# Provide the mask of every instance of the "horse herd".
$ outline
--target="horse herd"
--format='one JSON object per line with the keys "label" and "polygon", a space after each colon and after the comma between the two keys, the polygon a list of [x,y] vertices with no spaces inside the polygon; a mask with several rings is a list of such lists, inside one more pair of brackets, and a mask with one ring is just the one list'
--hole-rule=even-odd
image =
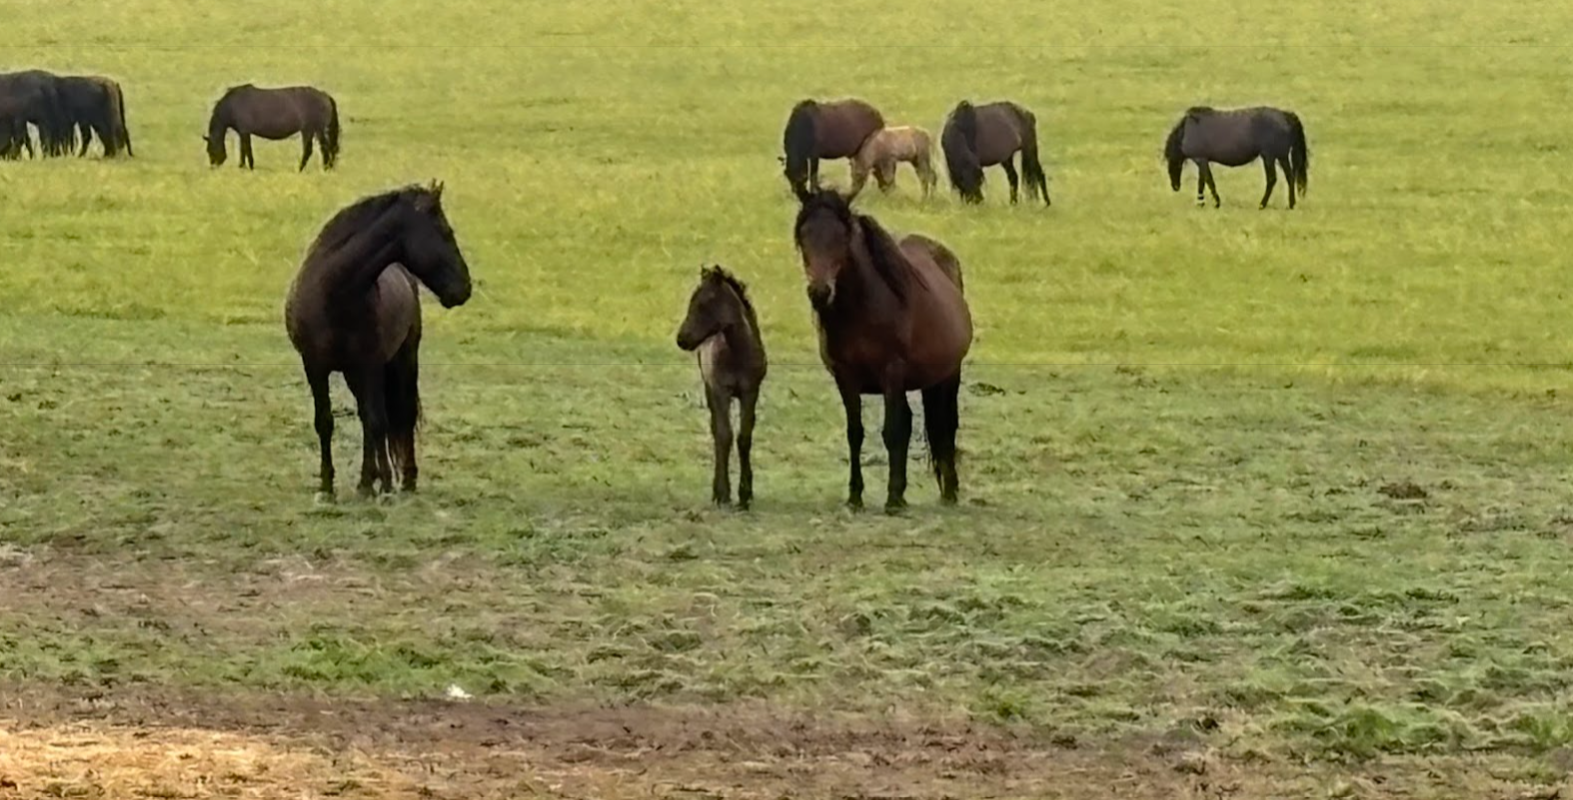
{"label": "horse herd", "polygon": [[[782,173],[794,191],[818,187],[820,160],[845,158],[851,162],[851,198],[861,193],[871,172],[882,192],[893,189],[899,163],[912,164],[927,198],[937,181],[933,167],[933,138],[919,126],[886,127],[885,116],[870,103],[854,97],[826,101],[803,99],[791,109],[783,134]],[[1277,168],[1285,171],[1292,210],[1308,183],[1309,153],[1304,128],[1295,112],[1262,106],[1223,110],[1200,105],[1188,109],[1171,130],[1163,146],[1173,191],[1179,191],[1184,163],[1193,162],[1198,171],[1197,203],[1205,204],[1205,191],[1211,191],[1215,207],[1221,205],[1210,167],[1216,164],[1235,168],[1262,159],[1267,185],[1260,207],[1266,208],[1277,182]],[[967,203],[983,202],[984,167],[1001,166],[1009,184],[1011,204],[1019,202],[1019,187],[1024,178],[1028,192],[1051,207],[1046,175],[1040,160],[1036,115],[1012,100],[978,104],[963,99],[947,115],[940,139],[952,188]],[[1020,173],[1013,163],[1019,153]]]}
{"label": "horse herd", "polygon": [[[961,368],[974,336],[960,259],[945,244],[917,233],[897,239],[872,217],[850,207],[872,173],[883,191],[893,188],[897,163],[912,163],[928,196],[936,184],[930,135],[916,126],[886,127],[883,114],[863,100],[801,101],[792,108],[783,134],[782,170],[799,203],[792,231],[825,365],[845,408],[849,467],[847,504],[862,507],[863,396],[882,397],[885,412],[882,434],[889,465],[885,508],[904,508],[913,417],[906,393],[920,392],[931,466],[944,505],[958,501],[957,446]],[[284,309],[285,330],[302,363],[313,402],[320,454],[319,495],[331,500],[335,481],[329,377],[340,372],[355,398],[362,431],[361,496],[393,492],[395,470],[404,491],[415,491],[418,475],[415,435],[421,413],[418,354],[422,331],[418,285],[425,285],[446,309],[465,304],[471,295],[470,271],[442,205],[443,186],[435,182],[368,196],[339,211],[320,229],[289,287]],[[753,499],[752,440],[767,358],[757,317],[743,282],[719,265],[703,268],[676,336],[677,347],[696,354],[710,413],[715,452],[712,500],[731,503],[730,455],[735,445],[739,462],[738,505],[747,508]],[[0,154],[12,158],[32,149],[27,126],[36,127],[44,156],[65,155],[96,132],[108,157],[132,152],[120,86],[108,78],[67,76],[34,70],[0,75]],[[1208,188],[1219,205],[1210,165],[1241,166],[1261,157],[1268,185],[1260,205],[1269,203],[1280,166],[1288,178],[1290,209],[1305,190],[1309,157],[1303,125],[1294,113],[1265,106],[1225,110],[1194,106],[1173,126],[1163,146],[1172,188],[1178,192],[1186,160],[1198,168],[1198,204]],[[940,139],[952,187],[967,203],[983,202],[984,167],[1001,166],[1015,204],[1023,178],[1029,194],[1051,204],[1038,149],[1036,116],[1019,103],[961,101],[948,113]],[[332,169],[339,155],[341,133],[336,100],[310,85],[263,89],[249,83],[229,88],[214,105],[204,139],[211,166],[224,164],[228,131],[238,133],[241,167],[255,169],[251,138],[303,137],[302,171],[320,143],[323,169]],[[851,158],[854,180],[849,194],[818,186],[819,162]],[[730,419],[732,404],[740,405],[739,429],[734,436]]]}
{"label": "horse herd", "polygon": [[[25,151],[30,158],[64,156],[75,150],[78,156],[85,155],[95,133],[99,137],[105,157],[134,156],[125,116],[124,92],[116,81],[100,76],[62,76],[43,70],[37,69],[0,74],[0,158],[15,160]],[[304,170],[319,143],[324,171],[332,169],[339,153],[341,128],[335,99],[330,94],[311,86],[261,88],[249,83],[228,88],[213,107],[203,138],[211,166],[220,166],[227,160],[226,137],[233,129],[239,140],[240,167],[255,169],[252,136],[279,141],[300,134],[304,148],[298,169]],[[37,131],[38,147],[35,152],[28,125]]]}

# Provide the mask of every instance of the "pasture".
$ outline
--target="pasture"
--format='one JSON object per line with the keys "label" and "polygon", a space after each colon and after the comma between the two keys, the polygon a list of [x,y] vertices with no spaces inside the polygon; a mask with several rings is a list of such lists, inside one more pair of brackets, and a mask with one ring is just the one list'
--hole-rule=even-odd
{"label": "pasture", "polygon": [[[970,3],[969,11],[857,0],[827,10],[774,1],[569,4],[281,2],[258,6],[59,0],[6,16],[0,66],[107,74],[122,84],[137,156],[0,163],[0,797],[87,796],[632,797],[1553,796],[1573,757],[1573,560],[1567,242],[1573,231],[1566,50],[1573,8],[1549,2],[1236,5],[1098,0],[1076,4]],[[996,169],[977,207],[942,189],[926,203],[905,166],[891,196],[869,186],[856,203],[893,231],[934,235],[961,256],[977,332],[961,387],[961,505],[942,509],[915,440],[907,512],[847,512],[841,406],[819,360],[791,226],[796,204],[780,174],[781,124],[797,99],[848,95],[873,101],[891,123],[938,128],[957,99],[1010,99],[1034,110],[1054,205],[1009,206]],[[309,393],[282,327],[283,292],[327,216],[363,195],[434,178],[446,182],[444,202],[475,279],[474,299],[456,310],[425,302],[421,494],[368,504],[345,490],[358,451],[349,395],[337,381],[341,502],[313,504],[317,465]],[[754,447],[755,507],[745,514],[709,506],[710,442],[695,363],[672,340],[701,264],[722,263],[748,283],[771,357]],[[1224,207],[1196,209],[1192,169],[1174,194],[1160,159],[1164,136],[1187,106],[1262,104],[1295,110],[1311,141],[1310,189],[1297,210],[1259,210],[1261,166],[1214,170]],[[298,171],[299,141],[256,143],[256,172],[207,166],[203,124],[224,87],[244,82],[327,88],[344,120],[336,169]],[[871,500],[884,497],[876,402],[864,453]],[[823,164],[822,179],[846,186],[846,161]]]}

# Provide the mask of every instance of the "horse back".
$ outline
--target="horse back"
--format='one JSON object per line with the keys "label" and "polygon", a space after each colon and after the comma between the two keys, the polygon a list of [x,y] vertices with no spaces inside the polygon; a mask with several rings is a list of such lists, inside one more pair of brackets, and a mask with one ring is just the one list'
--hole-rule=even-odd
{"label": "horse back", "polygon": [[884,119],[881,113],[867,102],[853,99],[818,104],[815,119],[815,132],[819,158],[849,158],[855,156],[867,140],[884,128]]}
{"label": "horse back", "polygon": [[1007,102],[999,102],[976,107],[977,119],[976,151],[981,166],[992,166],[1009,160],[1024,145],[1025,125],[1015,105]]}

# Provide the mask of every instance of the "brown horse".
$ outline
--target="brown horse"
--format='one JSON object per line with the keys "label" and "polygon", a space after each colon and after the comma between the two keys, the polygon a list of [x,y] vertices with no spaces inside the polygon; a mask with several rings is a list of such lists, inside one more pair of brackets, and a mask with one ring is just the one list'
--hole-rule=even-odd
{"label": "brown horse", "polygon": [[393,468],[401,469],[404,491],[415,491],[417,475],[415,433],[419,418],[418,361],[421,327],[417,281],[430,289],[446,309],[464,304],[472,293],[468,267],[441,205],[442,185],[434,182],[430,188],[411,186],[362,199],[336,213],[319,232],[289,290],[285,306],[285,323],[290,341],[300,355],[314,402],[315,426],[321,448],[320,493],[330,501],[335,487],[331,443],[334,425],[328,382],[332,372],[341,372],[356,401],[363,435],[363,457],[359,493],[369,497],[380,480],[382,492],[393,491]]}
{"label": "brown horse", "polygon": [[701,269],[699,283],[691,295],[688,312],[677,333],[675,342],[682,351],[695,351],[704,387],[714,446],[713,502],[719,506],[730,502],[729,456],[734,441],[729,409],[735,399],[740,406],[739,430],[735,439],[739,461],[738,506],[744,510],[750,507],[753,495],[751,448],[760,388],[767,372],[767,359],[755,310],[747,295],[746,285],[720,266]]}
{"label": "brown horse", "polygon": [[956,440],[961,367],[972,341],[972,321],[963,288],[960,261],[938,241],[912,234],[897,242],[870,216],[853,213],[846,197],[830,190],[802,193],[793,236],[807,276],[807,293],[815,315],[822,360],[837,385],[846,412],[850,470],[847,504],[861,508],[863,488],[860,455],[864,436],[861,395],[883,395],[885,407],[883,438],[890,459],[886,510],[903,508],[912,416],[906,392],[920,390],[932,466],[944,505],[957,502]]}
{"label": "brown horse", "polygon": [[819,159],[853,158],[866,140],[884,127],[884,119],[880,112],[870,104],[860,99],[843,99],[825,102],[806,99],[796,104],[791,111],[783,133],[784,156],[779,159],[785,177],[795,192],[818,187]]}
{"label": "brown horse", "polygon": [[304,144],[299,170],[303,171],[313,153],[313,138],[321,143],[323,170],[332,170],[339,154],[341,133],[336,102],[328,93],[310,86],[295,86],[269,89],[259,88],[249,83],[228,89],[215,105],[208,124],[208,133],[204,136],[211,165],[216,167],[223,164],[227,158],[225,139],[230,129],[236,130],[240,144],[240,167],[255,169],[251,137],[255,135],[268,140],[282,140],[300,133]]}
{"label": "brown horse", "polygon": [[872,171],[880,190],[887,193],[894,188],[897,167],[900,162],[910,163],[919,177],[924,199],[930,196],[938,178],[933,166],[933,141],[929,133],[920,127],[902,126],[881,129],[866,141],[853,159],[853,181],[851,196],[855,198],[861,191]]}
{"label": "brown horse", "polygon": [[1205,205],[1204,190],[1210,189],[1215,208],[1221,206],[1210,164],[1215,163],[1230,167],[1242,166],[1261,157],[1265,171],[1266,187],[1259,208],[1267,207],[1277,182],[1275,163],[1282,166],[1288,183],[1288,207],[1296,208],[1297,194],[1305,194],[1308,182],[1309,154],[1303,123],[1295,113],[1269,107],[1253,107],[1218,111],[1209,107],[1191,107],[1172,129],[1165,142],[1165,158],[1173,191],[1180,191],[1183,167],[1187,160],[1194,161],[1198,170],[1197,205]]}
{"label": "brown horse", "polygon": [[1021,169],[1029,195],[1040,195],[1047,206],[1051,205],[1044,171],[1039,159],[1035,114],[1019,105],[1008,101],[977,105],[962,100],[948,116],[940,139],[952,185],[965,202],[982,203],[985,167],[997,165],[1003,168],[1010,185],[1010,203],[1018,203],[1019,176],[1011,160],[1018,151],[1021,155]]}

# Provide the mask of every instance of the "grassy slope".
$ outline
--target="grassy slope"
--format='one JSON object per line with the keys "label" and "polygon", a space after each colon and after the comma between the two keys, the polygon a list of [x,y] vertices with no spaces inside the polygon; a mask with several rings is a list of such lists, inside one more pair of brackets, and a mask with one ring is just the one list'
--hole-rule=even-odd
{"label": "grassy slope", "polygon": [[[987,2],[962,21],[855,2],[821,18],[786,3],[584,3],[533,12],[474,4],[368,13],[362,2],[275,3],[271,12],[153,2],[55,3],[7,24],[0,46],[17,63],[114,74],[126,85],[137,161],[0,164],[0,298],[0,536],[62,573],[51,583],[11,570],[0,637],[0,672],[107,683],[136,679],[428,694],[448,684],[535,697],[710,701],[756,696],[874,712],[890,705],[1015,719],[1092,736],[1218,719],[1246,745],[1356,754],[1483,745],[1557,747],[1573,738],[1567,705],[1566,428],[1554,365],[1564,363],[1561,252],[1571,198],[1560,180],[1561,49],[1573,12],[1551,5],[1317,4],[1246,15],[1104,0],[1053,8]],[[787,231],[792,210],[774,162],[783,112],[799,96],[851,93],[874,99],[892,119],[936,127],[956,97],[1013,97],[1039,112],[1056,209],[1004,209],[997,175],[987,208],[916,202],[909,173],[899,196],[866,202],[891,227],[935,233],[963,255],[980,330],[964,407],[965,509],[938,513],[925,483],[906,519],[841,514],[840,412],[818,367]],[[429,312],[427,495],[389,507],[312,508],[308,401],[278,322],[279,302],[303,246],[327,214],[365,191],[440,176],[482,291],[465,309]],[[691,366],[668,342],[700,260],[723,260],[750,279],[776,361],[761,434],[761,510],[746,519],[704,510],[708,449]],[[1258,168],[1220,173],[1225,210],[1201,213],[1165,186],[1156,151],[1178,111],[1197,102],[1287,104],[1306,119],[1313,147],[1312,193],[1298,213],[1257,213]],[[206,169],[197,135],[221,87],[318,81],[337,95],[347,123],[341,172],[296,176],[294,144],[259,146],[259,173]],[[1422,503],[1385,499],[1378,486],[1412,478],[1431,493]]]}

